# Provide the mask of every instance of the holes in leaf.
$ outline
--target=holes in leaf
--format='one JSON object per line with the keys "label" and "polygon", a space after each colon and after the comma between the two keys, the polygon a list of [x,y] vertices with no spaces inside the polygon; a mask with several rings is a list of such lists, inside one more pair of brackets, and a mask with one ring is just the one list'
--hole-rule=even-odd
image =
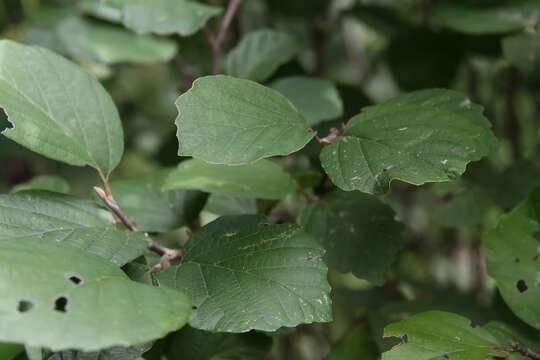
{"label": "holes in leaf", "polygon": [[57,298],[54,303],[54,310],[64,313],[67,311],[68,300],[65,296],[61,296]]}
{"label": "holes in leaf", "polygon": [[519,263],[520,261],[520,259],[519,258],[515,258],[514,261],[514,262]]}
{"label": "holes in leaf", "polygon": [[82,277],[75,274],[74,274],[69,273],[65,275],[67,279],[75,285],[81,285],[84,281],[84,279]]}
{"label": "holes in leaf", "polygon": [[33,308],[33,303],[30,301],[25,300],[21,300],[18,302],[17,311],[21,313],[25,313],[29,311]]}
{"label": "holes in leaf", "polygon": [[199,308],[197,306],[193,305],[192,308],[192,310],[196,310]]}
{"label": "holes in leaf", "polygon": [[516,286],[517,290],[521,293],[525,292],[528,288],[528,287],[525,281],[523,280],[518,280],[516,284]]}

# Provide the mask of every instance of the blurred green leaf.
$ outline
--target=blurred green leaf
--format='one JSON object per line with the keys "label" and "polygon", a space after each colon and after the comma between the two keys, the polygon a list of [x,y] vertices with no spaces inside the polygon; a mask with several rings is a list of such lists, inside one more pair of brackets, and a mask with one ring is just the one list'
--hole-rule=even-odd
{"label": "blurred green leaf", "polygon": [[204,205],[207,196],[195,191],[165,191],[161,189],[171,173],[171,169],[163,169],[146,175],[111,182],[111,186],[114,197],[129,217],[133,219],[141,231],[152,232],[165,232],[185,225],[189,226],[197,217]]}
{"label": "blurred green leaf", "polygon": [[160,39],[145,35],[139,35],[121,28],[87,21],[73,16],[61,22],[58,27],[59,37],[62,41],[68,53],[73,57],[90,62],[102,62],[106,64],[125,63],[153,63],[170,61],[177,51],[177,46],[173,41],[166,39]]}
{"label": "blurred green leaf", "polygon": [[179,141],[179,155],[195,157],[210,163],[236,165],[251,163],[263,158],[279,155],[287,155],[299,150],[313,138],[314,134],[304,118],[291,104],[287,99],[277,92],[251,81],[221,75],[198,78],[190,90],[179,97],[176,103],[179,113],[176,123],[178,129],[177,134]]}
{"label": "blurred green leaf", "polygon": [[268,331],[274,331],[283,326],[292,327],[303,323],[328,322],[332,318],[329,294],[330,288],[326,279],[327,269],[322,260],[323,249],[298,227],[293,225],[271,225],[261,216],[244,215],[223,217],[207,225],[193,235],[185,247],[183,263],[158,274],[159,281],[164,285],[180,289],[191,296],[195,307],[190,322],[191,327],[203,330],[222,332],[245,332],[253,329]]}
{"label": "blurred green leaf", "polygon": [[289,99],[298,110],[306,119],[310,125],[314,125],[322,121],[338,118],[343,114],[343,104],[336,88],[333,83],[327,80],[318,78],[302,77],[290,77],[277,80],[270,85],[273,88]]}
{"label": "blurred green leaf", "polygon": [[277,69],[281,65],[292,59],[298,53],[298,46],[294,38],[289,34],[272,30],[258,30],[247,34],[234,49],[231,50],[226,59],[226,73],[232,76],[249,79],[258,82],[262,82],[268,79]]}
{"label": "blurred green leaf", "polygon": [[68,193],[70,190],[70,185],[66,180],[61,177],[53,175],[44,175],[40,176],[33,177],[29,182],[19,184],[13,187],[11,190],[12,193],[28,190],[44,190],[53,192],[64,193]]}
{"label": "blurred green leaf", "polygon": [[20,345],[16,344],[0,343],[0,358],[3,360],[11,360],[20,353],[24,351],[24,347]]}
{"label": "blurred green leaf", "polygon": [[395,220],[395,213],[390,207],[382,203],[375,197],[358,192],[348,193],[337,191],[323,197],[321,201],[306,207],[301,215],[301,223],[305,230],[324,245],[326,252],[324,259],[330,267],[344,273],[350,272],[359,277],[367,280],[376,285],[382,285],[385,281],[385,276],[394,262],[399,251],[403,245],[402,231],[404,226]]}
{"label": "blurred green leaf", "polygon": [[295,191],[297,186],[293,179],[283,170],[281,166],[269,160],[263,159],[251,164],[236,166],[210,164],[197,159],[191,159],[182,162],[170,175],[164,184],[163,189],[167,190],[192,189],[225,196],[270,199],[280,199]]}
{"label": "blurred green leaf", "polygon": [[515,66],[526,73],[537,73],[540,69],[540,36],[537,34],[530,34],[526,33],[524,34],[512,35],[504,38],[502,42],[503,53],[508,60]]}

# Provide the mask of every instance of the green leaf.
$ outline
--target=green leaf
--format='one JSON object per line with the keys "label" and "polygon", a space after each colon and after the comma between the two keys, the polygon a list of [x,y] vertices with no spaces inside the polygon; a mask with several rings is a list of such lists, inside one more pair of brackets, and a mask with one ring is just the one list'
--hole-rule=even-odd
{"label": "green leaf", "polygon": [[502,41],[503,52],[506,58],[516,67],[526,73],[534,73],[540,71],[540,37],[536,34],[532,34],[524,33],[505,37]]}
{"label": "green leaf", "polygon": [[232,76],[249,79],[254,81],[261,82],[265,81],[276,71],[278,67],[294,58],[298,52],[298,45],[293,37],[286,33],[266,29],[264,30],[258,30],[247,34],[233,50],[231,50],[226,59],[226,73]]}
{"label": "green leaf", "polygon": [[343,136],[324,148],[321,153],[322,165],[335,185],[346,191],[358,190],[369,193],[378,194],[388,191],[390,183],[394,178],[415,185],[421,185],[427,182],[440,182],[454,180],[465,171],[467,163],[478,160],[492,152],[497,147],[497,141],[490,129],[490,124],[483,115],[481,106],[473,104],[462,94],[449,90],[436,89],[413,92],[393,99],[379,105],[368,107],[361,113],[350,120]]}
{"label": "green leaf", "polygon": [[75,350],[71,350],[54,353],[49,353],[44,356],[44,360],[133,360],[140,359],[140,356],[151,348],[152,343],[144,343],[146,344],[127,347],[115,347],[108,349],[92,352],[83,352]]}
{"label": "green leaf", "polygon": [[301,215],[301,223],[305,230],[322,243],[327,251],[324,258],[329,267],[344,273],[351,272],[358,277],[366,279],[377,286],[384,283],[386,274],[394,262],[399,251],[403,245],[402,233],[403,225],[395,220],[395,213],[390,207],[382,203],[376,197],[357,192],[349,193],[337,191],[327,195],[318,203],[307,206]]}
{"label": "green leaf", "polygon": [[532,28],[540,22],[540,4],[535,0],[505,0],[498,3],[490,4],[470,4],[451,1],[440,2],[434,3],[432,8],[431,19],[434,24],[448,28],[456,31],[474,35],[507,33],[529,27]]}
{"label": "green leaf", "polygon": [[277,92],[251,81],[221,75],[204,77],[197,79],[190,90],[179,97],[176,103],[179,113],[176,123],[178,130],[177,134],[179,141],[179,155],[196,157],[210,163],[236,165],[255,162],[260,159],[278,155],[288,155],[301,149],[313,138],[314,133],[300,113],[295,109],[287,99]]}
{"label": "green leaf", "polygon": [[271,338],[260,333],[240,334],[213,333],[197,330],[190,327],[186,327],[172,336],[171,345],[167,352],[168,359],[211,360],[240,359],[245,360],[254,360],[265,359],[270,350],[272,343]]}
{"label": "green leaf", "polygon": [[92,351],[110,347],[135,345],[159,338],[183,326],[190,315],[190,301],[185,295],[170,289],[153,287],[133,282],[117,267],[101,258],[62,244],[31,239],[14,239],[0,242],[0,263],[5,264],[0,270],[0,341],[24,343],[29,346],[49,348],[54,351],[69,349]]}
{"label": "green leaf", "polygon": [[537,300],[540,296],[540,248],[539,244],[540,224],[540,189],[535,189],[529,198],[516,207],[510,214],[502,215],[496,228],[487,232],[483,238],[484,251],[486,259],[488,274],[494,279],[499,290],[505,301],[516,315],[533,327],[540,329],[540,304]]}
{"label": "green leaf", "polygon": [[13,187],[11,190],[12,193],[21,191],[30,190],[44,190],[61,193],[68,193],[70,190],[70,186],[68,182],[64,179],[58,176],[50,175],[43,175],[41,176],[37,176],[33,178],[28,182],[19,184]]}
{"label": "green leaf", "polygon": [[167,35],[176,33],[182,36],[189,36],[195,33],[203,27],[209,19],[218,15],[222,12],[221,7],[213,6],[194,1],[184,0],[121,0],[122,6],[123,22],[125,26],[139,33],[154,33],[162,35]]}
{"label": "green leaf", "polygon": [[172,40],[155,38],[150,36],[139,35],[125,29],[84,20],[76,17],[65,19],[58,27],[58,33],[67,51],[72,56],[90,62],[101,62],[107,64],[112,64],[126,62],[143,64],[169,61],[177,53],[177,46]]}
{"label": "green leaf", "polygon": [[143,234],[118,230],[113,225],[115,220],[110,213],[100,208],[92,201],[77,198],[72,196],[43,191],[25,191],[12,194],[0,195],[0,243],[17,238],[32,238],[47,243],[61,243],[74,246],[109,260],[118,266],[122,266],[140,256],[146,250],[146,242]]}
{"label": "green leaf", "polygon": [[185,225],[190,225],[197,217],[204,205],[206,197],[199,192],[191,191],[163,191],[162,187],[171,172],[171,169],[163,169],[139,177],[111,182],[112,193],[119,204],[129,217],[135,221],[141,231],[152,232],[166,232]]}
{"label": "green leaf", "polygon": [[283,170],[281,166],[269,160],[260,160],[255,163],[236,166],[210,164],[197,159],[191,159],[182,162],[170,175],[164,185],[164,190],[183,189],[192,189],[225,196],[270,199],[280,199],[295,191],[297,186],[293,179]]}
{"label": "green leaf", "polygon": [[257,214],[257,207],[256,200],[252,198],[229,197],[225,196],[215,195],[211,195],[208,199],[207,203],[204,209],[204,211],[221,216],[226,215],[240,215]]}
{"label": "green leaf", "polygon": [[321,121],[333,119],[340,117],[343,113],[343,103],[336,88],[332,82],[324,79],[296,76],[280,79],[272,83],[271,87],[279,92],[289,99],[298,110],[307,120],[311,126],[315,125]]}
{"label": "green leaf", "polygon": [[274,331],[281,327],[293,327],[303,323],[324,322],[331,321],[331,301],[329,295],[330,288],[326,279],[327,269],[322,260],[323,249],[299,228],[293,225],[271,225],[261,216],[247,216],[222,217],[206,226],[192,236],[184,249],[184,261],[182,265],[171,268],[159,274],[159,280],[166,285],[181,289],[192,297],[195,308],[189,324],[198,329],[221,332],[245,332],[253,329],[269,331]]}
{"label": "green leaf", "polygon": [[117,110],[111,98],[95,78],[64,58],[40,47],[21,45],[8,40],[0,40],[0,105],[6,112],[13,127],[2,132],[5,136],[42,155],[77,166],[90,165],[100,172],[106,178],[117,165],[123,153],[123,134]]}
{"label": "green leaf", "polygon": [[502,343],[486,329],[479,327],[472,327],[469,320],[456,314],[438,311],[428,311],[411,317],[405,320],[385,326],[384,337],[406,337],[402,344],[383,354],[382,360],[415,360],[444,359],[477,360],[484,359],[488,360],[503,359],[513,360],[526,359],[518,355],[512,354],[504,348],[509,343]]}
{"label": "green leaf", "polygon": [[20,345],[16,344],[0,343],[0,359],[5,360],[10,360],[14,358],[15,356],[24,351],[24,348]]}

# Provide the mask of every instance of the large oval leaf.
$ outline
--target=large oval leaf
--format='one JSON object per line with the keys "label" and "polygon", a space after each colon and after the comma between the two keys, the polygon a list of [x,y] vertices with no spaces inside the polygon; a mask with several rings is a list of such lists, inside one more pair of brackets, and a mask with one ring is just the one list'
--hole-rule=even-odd
{"label": "large oval leaf", "polygon": [[123,153],[123,134],[117,110],[111,98],[95,78],[64,58],[40,47],[21,45],[8,40],[0,40],[0,107],[4,108],[13,127],[2,132],[5,136],[42,155],[77,166],[89,165],[96,169],[106,178],[116,166]]}
{"label": "large oval leaf", "polygon": [[24,343],[29,346],[49,348],[53,350],[75,349],[91,351],[114,346],[126,346],[139,344],[159,338],[183,326],[189,317],[191,308],[189,299],[181,293],[170,289],[156,288],[143,284],[133,282],[117,267],[98,257],[68,246],[31,239],[16,239],[0,242],[0,275],[0,341]]}
{"label": "large oval leaf", "polygon": [[159,280],[166,285],[175,287],[191,295],[195,308],[189,324],[198,329],[222,332],[244,332],[254,329],[272,331],[284,326],[291,327],[306,323],[331,321],[331,301],[329,295],[330,288],[326,279],[327,269],[322,260],[323,249],[296,225],[270,225],[262,216],[222,217],[206,226],[192,237],[184,249],[184,263],[159,274]]}
{"label": "large oval leaf", "polygon": [[298,51],[298,46],[294,38],[289,35],[289,34],[272,30],[259,30],[247,34],[242,40],[228,55],[226,62],[226,73],[232,76],[249,79],[254,81],[261,82],[269,78],[279,66],[293,58]]}
{"label": "large oval leaf", "polygon": [[540,226],[540,189],[536,189],[527,200],[516,207],[511,213],[502,216],[496,228],[486,233],[483,239],[484,248],[487,264],[487,269],[490,276],[494,278],[497,286],[503,298],[516,315],[535,328],[540,329],[540,277],[540,246],[539,242]]}
{"label": "large oval leaf", "polygon": [[95,202],[67,195],[42,191],[25,191],[7,195],[0,195],[0,242],[19,238],[31,238],[38,239],[44,242],[61,243],[74,246],[107,259],[120,267],[141,255],[146,250],[146,242],[143,234],[118,230],[114,226],[114,219],[110,213],[98,207]]}
{"label": "large oval leaf", "polygon": [[261,160],[251,164],[236,166],[210,164],[197,159],[191,159],[181,163],[176,170],[171,173],[164,185],[164,189],[170,190],[175,189],[194,189],[220,195],[235,197],[245,197],[269,199],[280,199],[295,191],[297,186],[293,179],[277,164],[269,160]]}
{"label": "large oval leaf", "polygon": [[350,120],[343,136],[324,148],[321,154],[322,165],[332,180],[337,186],[346,191],[357,190],[369,193],[383,193],[387,191],[391,180],[396,179],[416,185],[453,180],[465,171],[467,163],[478,160],[492,152],[497,147],[496,139],[490,129],[490,124],[483,115],[481,106],[473,104],[463,95],[454,91],[438,89],[413,92],[396,98],[379,105],[369,107],[363,112]]}
{"label": "large oval leaf", "polygon": [[280,155],[287,155],[299,150],[307,144],[314,136],[306,121],[287,99],[277,92],[251,81],[221,75],[198,78],[190,90],[179,97],[176,103],[179,113],[176,123],[178,130],[177,134],[179,141],[179,155],[196,157],[211,163],[237,165],[254,162],[262,158]]}
{"label": "large oval leaf", "polygon": [[325,260],[330,267],[344,273],[351,272],[358,277],[366,279],[376,285],[382,285],[385,280],[385,275],[395,260],[397,254],[403,245],[402,235],[403,225],[396,221],[394,211],[375,197],[357,192],[350,193],[334,192],[324,197],[320,202],[306,207],[301,216],[301,222],[303,226],[314,238],[319,239],[326,249]]}

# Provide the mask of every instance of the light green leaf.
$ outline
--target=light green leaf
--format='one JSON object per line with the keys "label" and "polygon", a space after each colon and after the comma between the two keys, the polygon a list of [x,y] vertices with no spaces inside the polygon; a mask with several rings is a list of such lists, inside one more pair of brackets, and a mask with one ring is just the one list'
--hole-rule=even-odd
{"label": "light green leaf", "polygon": [[206,196],[200,192],[192,191],[163,191],[162,187],[171,172],[171,169],[164,169],[133,178],[111,182],[112,193],[121,207],[136,223],[141,231],[152,232],[166,232],[185,225],[190,225],[196,218],[204,206]]}
{"label": "light green leaf", "polygon": [[369,107],[349,121],[343,136],[324,148],[321,154],[322,165],[333,182],[342,189],[347,191],[358,190],[369,193],[378,194],[386,192],[392,180],[396,179],[416,185],[421,185],[427,182],[440,182],[454,180],[465,171],[467,163],[478,160],[492,152],[497,147],[497,142],[490,128],[490,124],[483,115],[481,106],[473,104],[462,94],[449,90],[436,89],[419,91],[400,96],[379,105]]}
{"label": "light green leaf", "polygon": [[291,101],[292,103],[307,120],[310,125],[314,125],[322,121],[334,119],[340,117],[343,113],[343,104],[339,94],[333,83],[324,79],[297,76],[280,79],[272,83],[271,87],[278,91]]}
{"label": "light green leaf", "polygon": [[261,333],[239,334],[212,333],[194,329],[190,327],[186,327],[172,336],[171,345],[167,352],[167,358],[172,359],[209,360],[225,360],[229,359],[256,360],[265,359],[271,348],[272,342],[271,338]]}
{"label": "light green leaf", "polygon": [[84,13],[88,13],[94,16],[108,21],[115,22],[121,22],[122,18],[122,0],[81,0],[78,4],[80,10]]}
{"label": "light green leaf", "polygon": [[233,50],[231,50],[226,59],[226,73],[233,76],[248,79],[259,82],[267,80],[277,69],[281,65],[289,61],[295,57],[298,51],[298,45],[293,37],[286,33],[266,29],[264,30],[258,30],[247,34]]}
{"label": "light green leaf", "polygon": [[403,245],[402,235],[403,225],[395,220],[395,213],[390,207],[382,203],[376,197],[357,192],[349,193],[338,191],[327,195],[318,203],[307,206],[301,215],[301,223],[305,230],[322,243],[327,251],[324,258],[327,264],[332,268],[344,273],[351,272],[358,277],[366,279],[377,286],[384,283],[386,274],[394,262],[399,251]]}
{"label": "light green leaf", "polygon": [[112,64],[126,62],[143,64],[169,61],[177,53],[177,46],[172,40],[155,38],[151,36],[139,35],[125,29],[84,20],[76,17],[65,19],[58,27],[59,37],[62,41],[67,51],[72,56],[90,62],[102,62],[106,64]]}
{"label": "light green leaf", "polygon": [[0,270],[0,341],[24,343],[29,346],[49,348],[54,351],[69,349],[92,351],[115,346],[128,346],[147,342],[161,337],[183,326],[190,315],[190,300],[181,293],[167,288],[156,288],[131,281],[119,268],[101,258],[62,244],[31,239],[13,239],[8,241],[0,241],[0,263],[5,265]]}
{"label": "light green leaf", "polygon": [[66,193],[70,191],[70,186],[68,182],[64,179],[58,176],[50,175],[44,175],[40,176],[33,177],[29,182],[19,184],[13,187],[11,190],[12,193],[21,191],[30,190],[44,190],[56,192],[61,193]]}
{"label": "light green leaf", "polygon": [[188,36],[194,34],[204,26],[209,19],[218,15],[222,12],[221,7],[213,6],[194,1],[184,0],[122,0],[122,6],[123,22],[125,26],[139,33],[154,33],[162,35],[167,35],[176,33],[182,36]]}
{"label": "light green leaf", "polygon": [[261,216],[247,216],[222,217],[206,226],[192,236],[184,249],[184,261],[182,265],[171,268],[159,274],[159,279],[163,284],[180,289],[190,295],[196,308],[190,320],[190,325],[198,329],[221,332],[245,332],[253,329],[269,331],[274,331],[283,326],[292,327],[305,323],[331,321],[331,301],[329,295],[330,288],[326,279],[327,270],[322,260],[323,249],[298,227],[291,225],[271,225]]}
{"label": "light green leaf", "polygon": [[117,110],[111,98],[95,78],[64,58],[40,47],[21,45],[8,40],[0,40],[0,105],[6,112],[13,127],[2,132],[5,136],[42,155],[77,166],[91,165],[106,178],[116,166],[123,154],[123,134]]}
{"label": "light green leaf", "polygon": [[288,155],[301,149],[313,138],[314,133],[300,113],[295,109],[287,99],[277,92],[251,81],[221,75],[204,77],[197,79],[190,90],[179,97],[176,103],[179,113],[176,123],[178,130],[177,134],[179,141],[179,155],[196,157],[210,163],[236,165],[255,162],[260,159],[278,155]]}
{"label": "light green leaf", "polygon": [[384,337],[406,337],[406,341],[387,352],[383,354],[382,360],[429,360],[434,359],[489,360],[503,359],[512,360],[527,359],[519,355],[513,354],[507,349],[509,344],[500,342],[486,329],[479,327],[472,327],[469,320],[456,314],[438,311],[429,311],[411,317],[405,320],[385,326]]}
{"label": "light green leaf", "polygon": [[539,242],[540,226],[540,189],[535,189],[529,198],[515,208],[512,212],[501,217],[496,228],[487,232],[483,238],[484,251],[486,259],[488,274],[494,279],[499,290],[505,301],[516,315],[533,327],[540,329],[540,304],[538,300],[540,296],[540,246]]}
{"label": "light green leaf", "polygon": [[513,35],[505,37],[502,41],[503,52],[506,58],[515,66],[519,69],[527,73],[534,73],[540,71],[540,37],[536,34],[529,34],[524,33],[524,34]]}
{"label": "light green leaf", "polygon": [[61,243],[76,247],[104,258],[119,266],[123,265],[141,255],[146,250],[146,242],[143,234],[118,230],[113,225],[115,220],[110,213],[100,208],[92,201],[77,198],[72,196],[43,191],[25,191],[12,194],[0,195],[0,243],[17,238],[32,238],[47,243]]}
{"label": "light green leaf", "polygon": [[221,216],[226,215],[240,215],[257,214],[257,207],[256,200],[252,198],[248,198],[232,197],[216,195],[210,195],[207,202],[204,211]]}
{"label": "light green leaf", "polygon": [[436,25],[446,27],[459,32],[478,35],[483,34],[493,34],[506,33],[530,27],[531,29],[540,22],[540,4],[535,0],[505,0],[498,3],[490,4],[470,4],[453,1],[438,2],[433,4],[431,15],[432,22]]}
{"label": "light green leaf", "polygon": [[190,159],[179,164],[178,168],[171,173],[164,185],[164,190],[183,189],[193,189],[215,194],[227,196],[269,199],[280,199],[295,191],[297,186],[293,179],[283,170],[281,166],[269,160],[260,160],[255,163],[236,166],[210,164],[197,159]]}

